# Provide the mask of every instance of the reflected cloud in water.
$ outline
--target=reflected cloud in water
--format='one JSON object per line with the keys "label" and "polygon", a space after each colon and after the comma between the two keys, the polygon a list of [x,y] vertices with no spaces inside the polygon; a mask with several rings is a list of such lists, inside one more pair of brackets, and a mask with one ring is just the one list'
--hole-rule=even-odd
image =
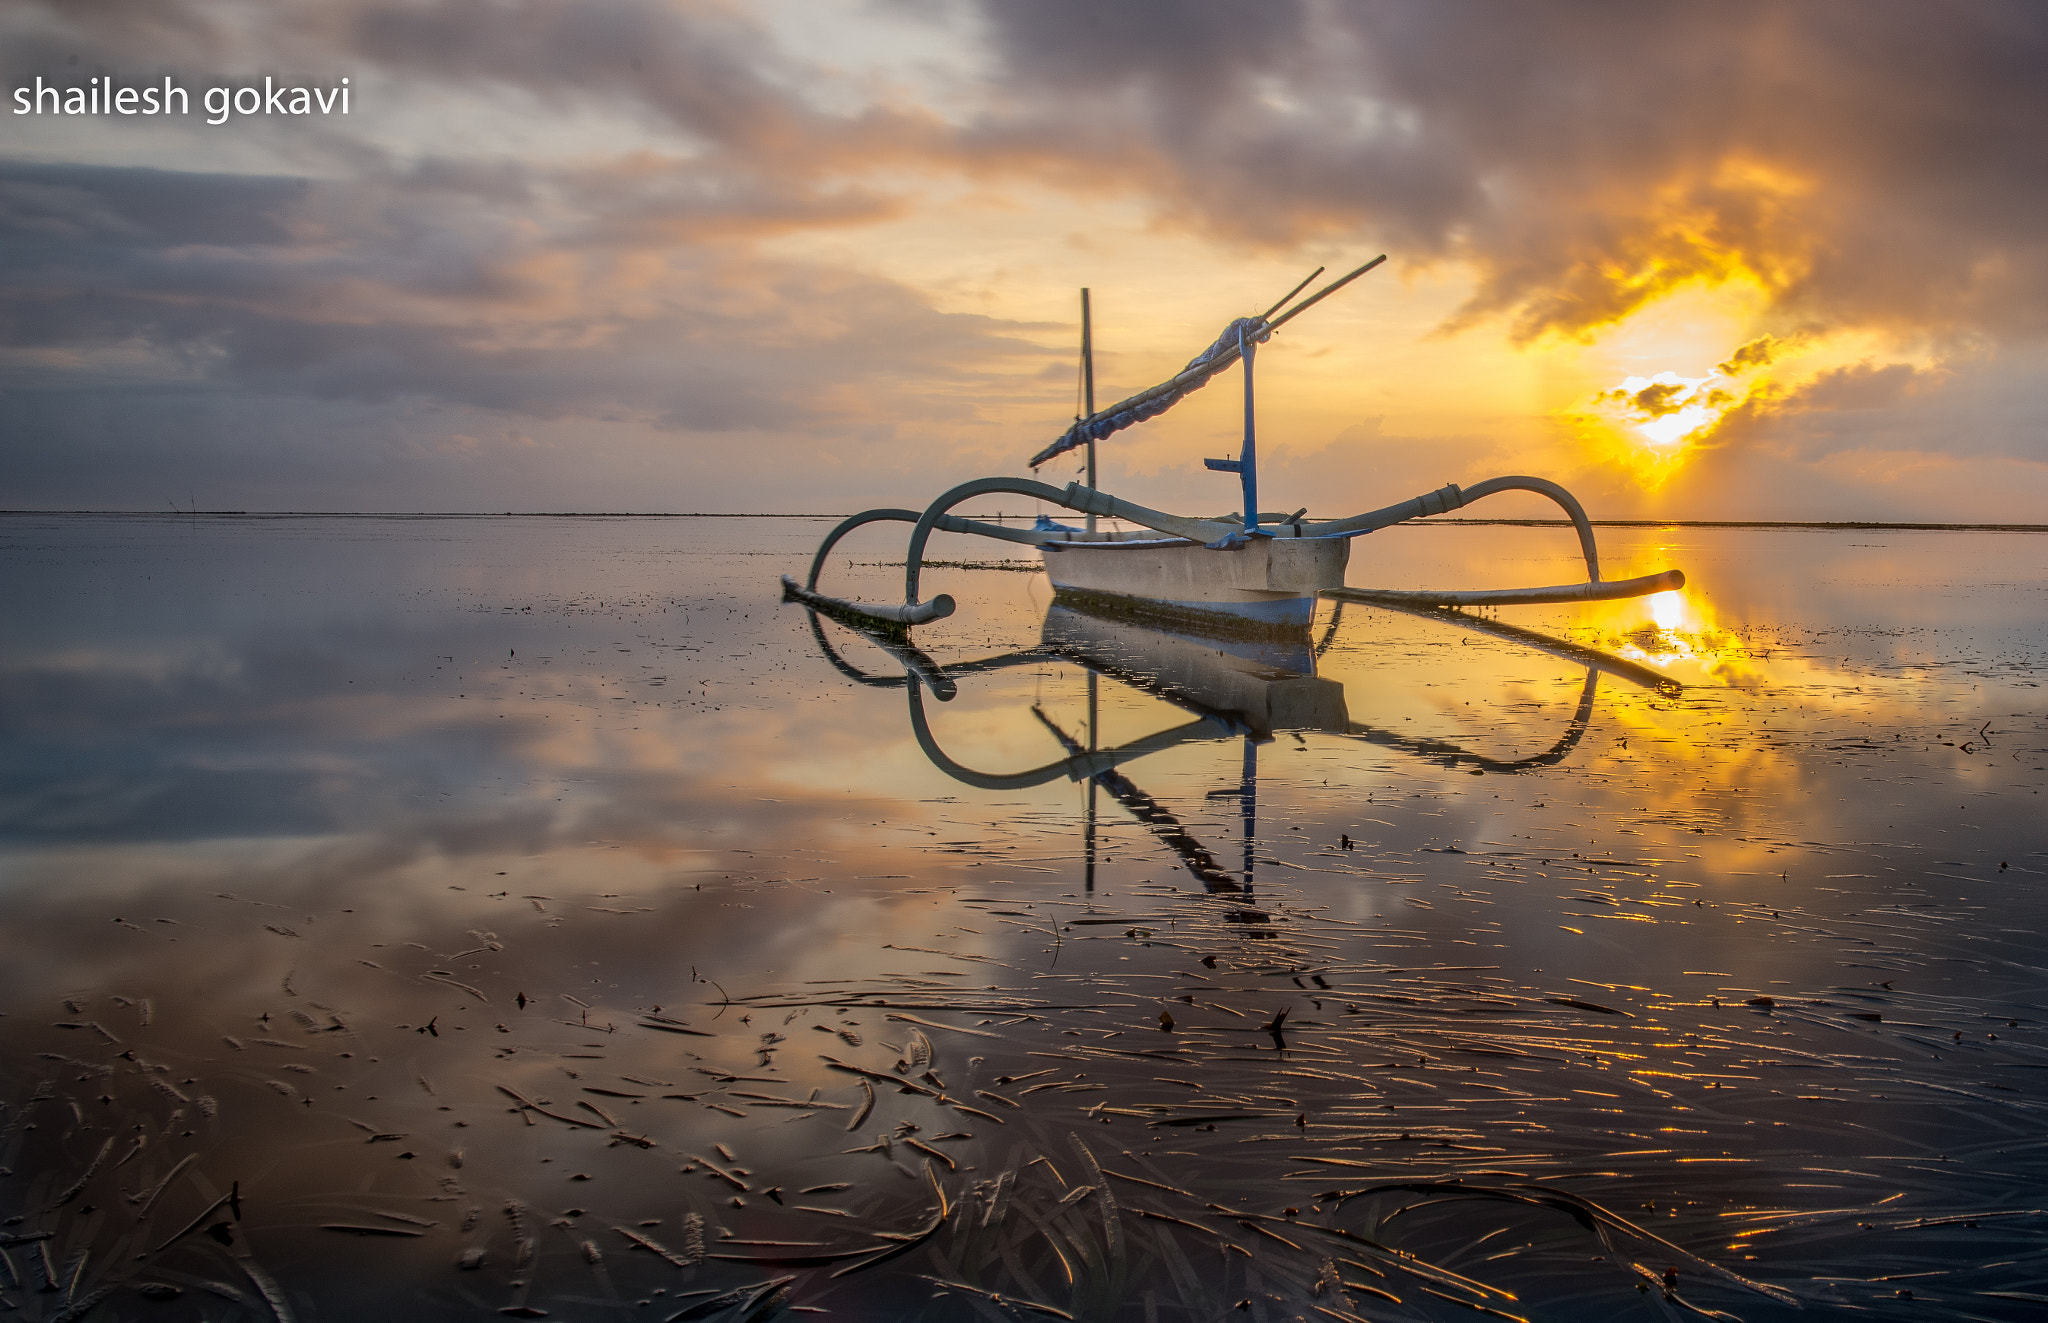
{"label": "reflected cloud in water", "polygon": [[[1754,1318],[1896,1297],[1877,1264],[1908,1261],[1981,1317],[2018,1318],[2040,1236],[2038,910],[2043,556],[2031,540],[2000,541],[2000,582],[1970,586],[1983,537],[1924,538],[1905,586],[1893,561],[1864,576],[1838,534],[1688,533],[1686,598],[1481,615],[1344,606],[1283,644],[1174,635],[1049,604],[1037,576],[956,569],[937,586],[973,604],[950,631],[869,635],[775,599],[773,574],[816,538],[801,521],[149,521],[10,519],[0,682],[0,917],[17,939],[0,979],[7,1234],[22,1296],[47,1318],[100,1292],[109,1317],[147,1309],[146,1282],[238,1317],[363,1312],[404,1292],[422,1318],[517,1309],[597,1319],[647,1299],[668,1318],[734,1290],[729,1315],[787,1300],[852,1317],[971,1314],[994,1293],[1089,1317],[1313,1305],[1451,1318],[1478,1304],[1537,1317],[1638,1308],[1636,1262],[1686,1301]],[[1549,555],[1546,530],[1471,528],[1375,536],[1385,580],[1484,581],[1466,570]],[[1672,554],[1653,529],[1612,553],[1618,569]],[[32,1290],[44,1251],[58,1290]]]}

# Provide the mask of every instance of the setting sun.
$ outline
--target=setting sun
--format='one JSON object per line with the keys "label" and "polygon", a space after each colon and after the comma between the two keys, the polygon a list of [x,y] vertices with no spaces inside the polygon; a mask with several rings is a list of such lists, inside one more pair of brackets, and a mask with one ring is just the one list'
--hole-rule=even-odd
{"label": "setting sun", "polygon": [[1653,447],[1671,448],[1711,427],[1737,399],[1717,373],[1692,379],[1668,370],[1651,377],[1628,376],[1619,387],[1598,397],[1598,401],[1618,414]]}

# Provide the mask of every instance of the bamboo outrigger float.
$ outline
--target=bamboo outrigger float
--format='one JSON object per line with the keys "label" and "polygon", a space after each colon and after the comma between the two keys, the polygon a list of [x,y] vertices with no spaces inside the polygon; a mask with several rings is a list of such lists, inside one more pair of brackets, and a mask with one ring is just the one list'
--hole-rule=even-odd
{"label": "bamboo outrigger float", "polygon": [[[1321,269],[1263,314],[1239,319],[1174,378],[1098,411],[1093,406],[1092,337],[1083,290],[1083,359],[1087,414],[1030,459],[1031,468],[1085,445],[1088,482],[1059,487],[1027,478],[991,476],[948,489],[922,511],[889,507],[864,511],[839,523],[820,544],[804,583],[782,576],[786,596],[835,613],[907,628],[953,615],[956,603],[946,594],[920,599],[920,573],[933,531],[969,534],[1039,548],[1057,595],[1092,611],[1166,624],[1181,622],[1254,633],[1294,633],[1310,626],[1318,597],[1409,606],[1456,607],[1620,599],[1683,587],[1685,576],[1677,569],[1619,581],[1602,581],[1594,532],[1581,504],[1566,489],[1544,478],[1515,475],[1492,478],[1467,488],[1453,483],[1403,502],[1341,519],[1309,522],[1305,509],[1289,514],[1259,512],[1253,372],[1256,348],[1281,326],[1387,260],[1383,254],[1281,312]],[[1583,583],[1520,589],[1429,592],[1345,587],[1350,539],[1396,524],[1449,512],[1507,490],[1545,495],[1566,513],[1577,532],[1588,578]],[[1160,413],[1240,359],[1244,367],[1244,439],[1236,459],[1205,459],[1207,469],[1239,475],[1244,512],[1220,518],[1183,517],[1143,506],[1095,488],[1095,442]],[[832,597],[818,591],[819,576],[833,547],[851,531],[874,522],[910,522],[904,602],[879,604]],[[1029,496],[1086,516],[1085,528],[1060,524],[1041,516],[1033,528],[1016,528],[950,513],[971,499],[998,494]],[[1097,531],[1099,518],[1137,525],[1137,531]]]}

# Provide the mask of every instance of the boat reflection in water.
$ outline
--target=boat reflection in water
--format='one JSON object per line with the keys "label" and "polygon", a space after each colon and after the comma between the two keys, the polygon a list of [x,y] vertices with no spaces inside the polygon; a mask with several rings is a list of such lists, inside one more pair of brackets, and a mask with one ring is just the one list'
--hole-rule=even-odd
{"label": "boat reflection in water", "polygon": [[[1215,636],[1169,631],[1083,609],[1060,599],[1047,609],[1037,647],[944,667],[894,633],[875,628],[857,615],[834,618],[887,651],[905,667],[901,676],[875,676],[851,664],[832,646],[816,609],[807,606],[812,632],[825,656],[842,673],[862,684],[906,687],[913,735],[926,758],[952,778],[977,789],[1014,792],[1063,779],[1087,783],[1083,859],[1085,889],[1092,893],[1096,883],[1099,799],[1106,794],[1173,852],[1209,894],[1229,896],[1239,903],[1225,915],[1257,936],[1272,936],[1267,914],[1255,907],[1259,750],[1282,732],[1315,732],[1355,739],[1448,767],[1509,774],[1552,766],[1569,758],[1591,725],[1601,673],[1672,696],[1679,683],[1638,663],[1541,633],[1463,612],[1374,602],[1373,606],[1488,634],[1587,667],[1579,698],[1565,728],[1549,747],[1515,758],[1497,758],[1443,740],[1411,736],[1350,719],[1342,683],[1317,674],[1317,660],[1338,640],[1346,606],[1338,601],[1319,639]],[[955,698],[962,677],[1023,665],[1042,664],[1051,657],[1070,662],[1086,672],[1086,726],[1078,733],[1065,729],[1035,701],[1031,712],[1066,755],[1022,772],[989,772],[966,766],[942,749],[926,714],[925,690],[942,702]],[[1120,769],[1169,748],[1233,739],[1243,746],[1237,786],[1210,791],[1208,799],[1236,799],[1241,827],[1241,865],[1231,870],[1174,812]],[[1106,679],[1177,707],[1191,715],[1190,721],[1108,749],[1099,746],[1101,683]]]}

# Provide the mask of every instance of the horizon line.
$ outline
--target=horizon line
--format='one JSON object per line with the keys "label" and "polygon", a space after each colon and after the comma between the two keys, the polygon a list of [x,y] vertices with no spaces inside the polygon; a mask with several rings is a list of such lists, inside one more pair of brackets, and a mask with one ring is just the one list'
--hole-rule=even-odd
{"label": "horizon line", "polygon": [[[65,510],[0,509],[0,518],[56,516],[171,520],[220,519],[497,519],[510,518],[589,519],[843,519],[849,515],[837,513],[762,512],[581,511],[259,511],[233,510],[175,511],[69,509]],[[1617,528],[1793,529],[1885,531],[1948,531],[2048,533],[2048,525],[1998,522],[1976,523],[1881,520],[1618,519],[1591,519],[1591,526]],[[1572,520],[1559,518],[1466,518],[1438,516],[1414,520],[1393,527],[1438,525],[1544,527],[1571,527]],[[984,514],[963,516],[991,522],[1027,518],[1024,515]]]}

